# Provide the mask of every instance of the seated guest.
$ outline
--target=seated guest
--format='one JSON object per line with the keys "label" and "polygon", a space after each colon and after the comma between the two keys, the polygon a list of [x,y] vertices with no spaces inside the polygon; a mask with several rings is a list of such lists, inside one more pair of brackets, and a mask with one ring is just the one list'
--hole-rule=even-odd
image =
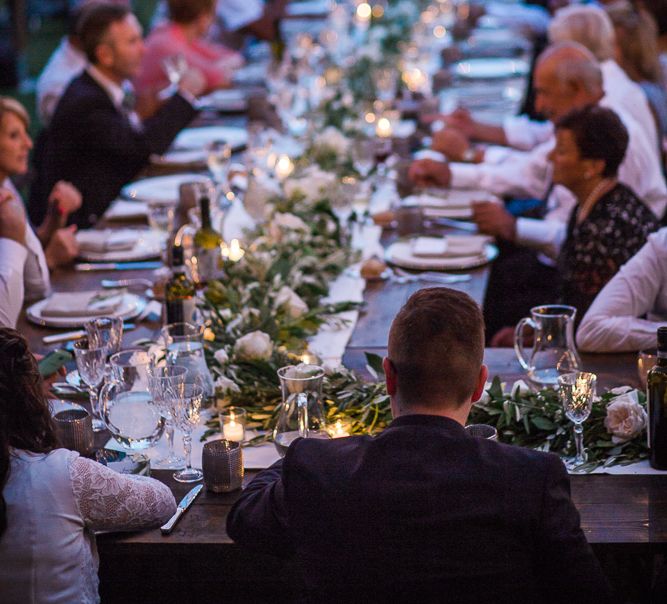
{"label": "seated guest", "polygon": [[649,236],[647,242],[636,255],[632,257],[606,285],[596,297],[580,324],[577,333],[577,345],[582,351],[599,352],[610,352],[633,351],[657,347],[656,333],[659,326],[667,324],[667,227]]}
{"label": "seated guest", "polygon": [[667,81],[667,0],[637,0],[636,4],[651,14],[657,25],[657,41],[659,53],[659,58],[663,76],[663,81]]}
{"label": "seated guest", "polygon": [[549,156],[553,166],[553,182],[569,189],[577,199],[577,206],[572,210],[567,229],[567,236],[558,260],[562,284],[562,302],[577,307],[579,319],[583,316],[599,291],[616,273],[646,242],[648,235],[659,228],[659,221],[632,190],[618,181],[618,170],[626,151],[628,140],[627,131],[616,114],[609,109],[592,106],[572,112],[556,123],[556,146]]}
{"label": "seated guest", "polygon": [[216,12],[218,17],[217,36],[223,43],[234,48],[241,48],[245,38],[249,35],[262,40],[273,41],[278,39],[280,35],[279,26],[279,21],[284,15],[288,0],[272,0],[264,2],[263,0],[218,0]]}
{"label": "seated guest", "polygon": [[189,69],[196,68],[204,75],[206,91],[229,86],[233,70],[242,65],[243,59],[241,55],[218,44],[208,43],[204,39],[215,17],[216,0],[168,0],[169,21],[158,25],[150,34],[146,40],[146,50],[139,73],[134,83],[140,95],[157,93],[169,85],[169,81],[164,64],[165,61],[181,54]]}
{"label": "seated guest", "polygon": [[0,591],[3,603],[48,602],[56,603],[99,602],[97,570],[98,560],[93,531],[135,530],[160,525],[176,511],[175,500],[168,487],[151,478],[118,473],[95,461],[81,457],[75,452],[58,448],[47,401],[43,394],[37,364],[24,338],[12,329],[0,328],[0,566]]}
{"label": "seated guest", "polygon": [[[364,601],[369,602],[608,602],[610,590],[580,528],[579,516],[569,496],[569,482],[563,464],[556,456],[469,436],[463,428],[472,405],[482,394],[487,376],[483,360],[484,327],[480,309],[467,294],[444,288],[425,288],[412,295],[391,326],[384,368],[394,421],[378,437],[360,436],[332,440],[296,439],[284,457],[249,483],[227,518],[227,532],[238,544],[282,556],[293,554],[305,601],[324,602]],[[520,585],[506,578],[521,576]]]}
{"label": "seated guest", "polygon": [[667,136],[667,93],[663,79],[659,59],[657,43],[657,28],[654,20],[647,11],[634,9],[629,6],[609,9],[608,13],[614,25],[616,34],[618,62],[631,79],[639,84],[647,99],[657,125],[659,135],[661,139]]}
{"label": "seated guest", "polygon": [[78,188],[83,198],[82,207],[73,214],[73,221],[80,226],[87,226],[97,221],[120,191],[148,162],[150,155],[164,153],[180,130],[188,124],[196,113],[191,95],[201,93],[201,88],[186,76],[180,83],[181,91],[175,94],[150,118],[142,122],[132,108],[132,95],[128,80],[137,75],[144,51],[141,29],[136,17],[125,7],[109,4],[96,4],[85,11],[80,22],[80,35],[89,65],[83,73],[72,81],[61,98],[49,127],[38,142],[34,157],[39,172],[31,194],[29,209],[32,221],[40,222],[46,213],[48,192],[58,178],[66,178]]}

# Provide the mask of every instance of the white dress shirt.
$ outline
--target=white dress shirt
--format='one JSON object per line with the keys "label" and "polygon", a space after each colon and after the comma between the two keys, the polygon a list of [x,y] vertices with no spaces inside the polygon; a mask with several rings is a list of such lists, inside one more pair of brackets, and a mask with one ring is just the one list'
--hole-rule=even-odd
{"label": "white dress shirt", "polygon": [[[490,147],[485,154],[485,161],[480,164],[450,163],[452,175],[451,186],[455,188],[483,188],[497,195],[523,196],[541,199],[546,195],[551,179],[551,167],[547,157],[556,142],[553,134],[549,139],[528,152],[501,147]],[[619,180],[633,190],[651,209],[658,218],[662,217],[667,206],[667,190],[655,148],[633,118],[617,107],[613,107],[625,125],[629,135],[628,149],[619,170]],[[544,220],[517,218],[516,237],[517,243],[535,248],[552,258],[556,258],[566,235],[567,221],[576,200],[570,192],[561,186],[555,186],[549,196]],[[610,101],[605,97],[599,102],[601,106],[609,107]]]}
{"label": "white dress shirt", "polygon": [[602,352],[631,351],[657,347],[657,328],[667,324],[667,228],[663,228],[650,236],[647,242],[636,255],[621,267],[619,271],[600,292],[584,317],[577,331],[577,344],[583,351]]}
{"label": "white dress shirt", "polygon": [[[49,271],[41,244],[30,225],[26,225],[25,238],[26,242],[24,246],[11,239],[0,238],[0,325],[14,327],[24,301],[30,301],[43,298],[51,292]],[[20,196],[8,178],[0,186],[9,190],[20,200]]]}
{"label": "white dress shirt", "polygon": [[58,102],[64,91],[72,79],[83,71],[86,65],[85,54],[70,43],[67,37],[63,37],[59,45],[53,53],[40,75],[36,84],[37,106],[40,119],[43,125],[48,125],[54,112]]}
{"label": "white dress shirt", "polygon": [[[646,96],[639,85],[631,80],[619,65],[613,59],[599,63],[603,81],[604,101],[603,105],[633,118],[642,129],[650,143],[654,145],[655,150],[659,148],[656,124]],[[553,123],[530,120],[526,115],[507,117],[503,123],[504,133],[510,146],[519,149],[528,150],[544,142],[550,138],[553,132]]]}
{"label": "white dress shirt", "polygon": [[133,86],[128,80],[123,83],[124,88],[106,76],[93,65],[88,64],[86,68],[88,73],[107,93],[112,102],[119,112],[127,114],[129,120],[134,129],[141,130],[142,126],[141,120],[138,115],[134,110],[128,112],[123,103],[127,92],[133,92]]}

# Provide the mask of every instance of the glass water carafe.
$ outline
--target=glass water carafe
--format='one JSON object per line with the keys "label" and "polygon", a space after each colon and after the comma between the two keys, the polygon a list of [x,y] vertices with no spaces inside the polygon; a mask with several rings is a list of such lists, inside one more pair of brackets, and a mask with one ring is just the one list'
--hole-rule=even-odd
{"label": "glass water carafe", "polygon": [[[556,385],[560,375],[580,370],[582,365],[574,342],[574,324],[576,313],[576,308],[563,305],[545,305],[531,308],[531,317],[526,317],[520,320],[516,327],[515,334],[515,352],[520,363],[532,381],[542,385]],[[533,346],[528,357],[524,354],[523,339],[523,333],[525,326],[529,326],[534,330],[533,339]]]}
{"label": "glass water carafe", "polygon": [[284,456],[291,442],[297,438],[329,438],[326,426],[325,412],[321,397],[321,393],[324,374],[323,368],[317,365],[301,364],[294,366],[287,366],[278,370],[282,394],[282,401],[277,420],[273,433],[274,443],[280,455]]}
{"label": "glass water carafe", "polygon": [[113,437],[125,448],[132,451],[137,451],[153,447],[163,434],[165,421],[149,390],[149,373],[155,362],[153,355],[141,349],[131,349],[116,353],[110,357],[111,370],[109,379],[100,392],[100,403],[102,415],[107,426]]}

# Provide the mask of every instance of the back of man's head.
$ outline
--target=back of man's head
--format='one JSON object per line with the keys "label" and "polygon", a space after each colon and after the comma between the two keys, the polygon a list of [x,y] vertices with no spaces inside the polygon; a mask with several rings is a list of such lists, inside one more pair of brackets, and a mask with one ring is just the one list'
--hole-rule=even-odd
{"label": "back of man's head", "polygon": [[615,51],[615,31],[610,18],[602,8],[589,5],[571,5],[557,11],[549,26],[548,33],[551,42],[573,41],[583,45],[590,50],[598,61],[605,61],[613,58]]}
{"label": "back of man's head", "polygon": [[98,46],[104,43],[110,27],[114,23],[123,21],[131,12],[129,8],[122,4],[107,2],[95,3],[85,8],[78,23],[78,33],[83,50],[89,62],[93,64],[97,64],[97,50]]}
{"label": "back of man's head", "polygon": [[469,400],[478,384],[484,349],[484,321],[480,308],[467,294],[447,288],[425,288],[413,294],[394,319],[389,334],[388,357],[396,372],[397,384],[396,398],[403,409],[415,406],[438,409],[445,407],[459,407]]}

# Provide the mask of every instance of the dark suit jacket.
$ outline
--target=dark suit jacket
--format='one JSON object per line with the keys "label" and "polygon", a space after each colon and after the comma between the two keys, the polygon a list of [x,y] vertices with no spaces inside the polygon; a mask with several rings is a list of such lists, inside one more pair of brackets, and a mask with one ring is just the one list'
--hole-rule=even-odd
{"label": "dark suit jacket", "polygon": [[37,172],[37,179],[32,189],[29,207],[30,217],[34,224],[42,223],[46,210],[48,196],[55,182],[62,179],[70,181],[81,191],[83,198],[82,207],[71,219],[80,226],[86,226],[101,216],[126,183],[130,182],[147,163],[150,155],[164,153],[180,130],[188,124],[197,112],[182,96],[174,95],[153,116],[144,122],[142,131],[134,129],[125,115],[117,110],[106,91],[85,71],[70,83],[58,104],[50,126],[38,138],[34,155]]}
{"label": "dark suit jacket", "polygon": [[609,587],[579,525],[579,516],[569,496],[569,482],[564,466],[556,456],[470,437],[458,423],[440,416],[415,415],[399,417],[378,437],[353,437],[333,440],[301,439],[294,442],[283,459],[264,471],[249,484],[228,515],[227,532],[238,543],[277,554],[293,553],[307,601],[370,602],[524,602],[534,604],[545,602],[607,602],[610,596]]}

